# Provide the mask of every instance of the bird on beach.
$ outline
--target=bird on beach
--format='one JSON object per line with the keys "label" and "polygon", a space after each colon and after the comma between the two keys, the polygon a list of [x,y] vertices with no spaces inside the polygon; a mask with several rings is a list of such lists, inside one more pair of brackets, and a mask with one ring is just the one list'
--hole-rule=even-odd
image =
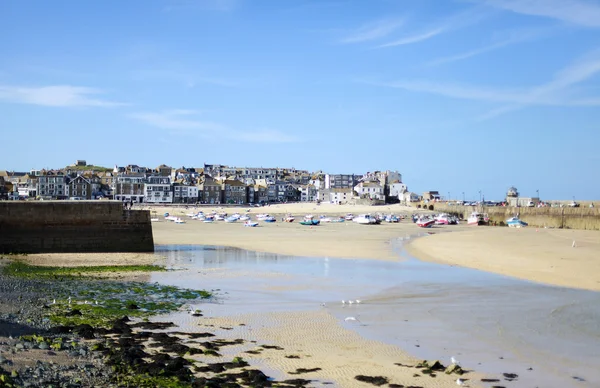
{"label": "bird on beach", "polygon": [[348,301],[349,304],[353,304],[355,302],[351,300]]}
{"label": "bird on beach", "polygon": [[346,317],[344,320],[347,322],[353,321],[360,322],[360,320],[355,317],[349,316],[350,317]]}
{"label": "bird on beach", "polygon": [[344,305],[347,303],[345,302],[347,301],[343,300],[340,302]]}
{"label": "bird on beach", "polygon": [[451,359],[451,363],[455,365],[460,365],[460,363],[456,358],[452,356]]}
{"label": "bird on beach", "polygon": [[355,303],[360,304],[361,302],[361,300],[356,300]]}
{"label": "bird on beach", "polygon": [[467,381],[460,378],[459,377],[456,381],[456,384],[460,386],[463,386],[465,383]]}
{"label": "bird on beach", "polygon": [[69,297],[68,299],[68,303],[70,306],[71,302],[71,297]]}
{"label": "bird on beach", "polygon": [[53,299],[53,300],[52,304],[56,304],[56,299]]}

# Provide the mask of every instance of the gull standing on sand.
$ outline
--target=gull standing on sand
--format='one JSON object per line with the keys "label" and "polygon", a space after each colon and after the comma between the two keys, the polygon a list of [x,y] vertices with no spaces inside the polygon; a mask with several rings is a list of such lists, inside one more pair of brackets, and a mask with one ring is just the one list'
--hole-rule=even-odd
{"label": "gull standing on sand", "polygon": [[451,359],[451,363],[455,365],[460,365],[460,363],[456,358],[452,356]]}
{"label": "gull standing on sand", "polygon": [[355,317],[349,316],[350,317],[346,317],[344,320],[347,322],[351,321],[355,321],[360,323],[360,320]]}
{"label": "gull standing on sand", "polygon": [[347,301],[343,300],[340,302],[344,305],[347,303],[345,302]]}
{"label": "gull standing on sand", "polygon": [[349,304],[353,304],[355,302],[351,300],[348,301]]}
{"label": "gull standing on sand", "polygon": [[456,384],[460,386],[463,386],[465,384],[465,380],[464,380],[460,378],[459,377],[456,381]]}
{"label": "gull standing on sand", "polygon": [[356,300],[355,302],[356,304],[360,304],[361,302],[361,300]]}

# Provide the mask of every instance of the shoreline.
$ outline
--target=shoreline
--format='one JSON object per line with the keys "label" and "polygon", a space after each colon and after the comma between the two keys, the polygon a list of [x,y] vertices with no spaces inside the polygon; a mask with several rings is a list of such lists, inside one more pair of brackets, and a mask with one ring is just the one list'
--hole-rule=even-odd
{"label": "shoreline", "polygon": [[412,239],[404,247],[411,256],[423,261],[465,267],[547,285],[600,292],[600,232],[579,230],[528,228],[472,227],[449,233],[437,234],[422,238]]}

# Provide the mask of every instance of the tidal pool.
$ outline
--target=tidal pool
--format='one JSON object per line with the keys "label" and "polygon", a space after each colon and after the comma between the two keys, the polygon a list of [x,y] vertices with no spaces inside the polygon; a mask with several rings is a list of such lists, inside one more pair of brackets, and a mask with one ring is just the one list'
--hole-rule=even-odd
{"label": "tidal pool", "polygon": [[[600,293],[596,292],[548,286],[466,268],[422,262],[405,255],[396,262],[369,260],[295,257],[218,247],[157,245],[156,254],[167,257],[167,265],[185,270],[153,273],[151,281],[188,288],[218,289],[218,297],[214,303],[200,307],[210,316],[227,316],[249,313],[326,309],[348,328],[356,331],[364,337],[395,345],[420,358],[439,359],[447,365],[451,356],[457,357],[464,368],[498,376],[505,372],[518,374],[518,379],[494,384],[510,387],[600,387]],[[346,316],[358,317],[361,324],[343,321]],[[361,304],[344,305],[341,301],[361,299]],[[401,241],[395,241],[395,247],[401,251]]]}

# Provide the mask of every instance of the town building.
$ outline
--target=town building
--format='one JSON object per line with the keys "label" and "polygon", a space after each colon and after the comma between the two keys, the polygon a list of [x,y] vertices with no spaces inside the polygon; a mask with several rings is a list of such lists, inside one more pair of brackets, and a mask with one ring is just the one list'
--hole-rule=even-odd
{"label": "town building", "polygon": [[373,200],[385,201],[384,186],[377,181],[368,181],[366,182],[361,182],[354,187],[354,190],[360,198],[366,199],[367,198]]}
{"label": "town building", "polygon": [[318,192],[317,187],[311,184],[307,184],[299,187],[300,195],[300,201],[303,202],[312,202],[317,200],[318,198]]}
{"label": "town building", "polygon": [[101,187],[101,182],[99,177],[95,175],[90,175],[86,176],[82,175],[77,175],[76,177],[67,179],[67,182],[65,188],[65,195],[70,199],[88,200],[92,199],[96,199],[102,196]]}
{"label": "town building", "polygon": [[181,179],[173,184],[173,203],[181,203],[194,204],[199,201],[199,191],[198,186],[187,183],[183,183]]}
{"label": "town building", "polygon": [[256,184],[252,187],[254,187],[254,201],[249,201],[257,204],[261,204],[269,202],[268,192],[268,188],[266,185]]}
{"label": "town building", "polygon": [[171,180],[170,176],[156,175],[154,176],[150,176],[145,180],[144,187],[144,198],[146,203],[173,203],[174,196],[171,184]]}
{"label": "town building", "polygon": [[242,182],[238,180],[234,179],[225,179],[222,184],[224,203],[229,204],[242,204],[248,202],[247,195],[247,190],[246,185]]}
{"label": "town building", "polygon": [[144,195],[145,173],[126,173],[124,174],[119,174],[116,178],[113,189],[114,193],[114,199],[117,200],[129,202],[135,202],[140,203],[144,201]]}
{"label": "town building", "polygon": [[199,190],[199,197],[201,202],[205,204],[222,204],[222,199],[221,184],[211,177],[205,175],[204,180],[200,185]]}
{"label": "town building", "polygon": [[67,199],[66,190],[66,176],[61,173],[52,171],[47,171],[45,175],[37,176],[37,185],[36,189],[38,196],[42,199]]}
{"label": "town building", "polygon": [[349,188],[353,188],[359,181],[362,177],[361,175],[349,174],[326,174],[324,178],[324,188],[326,189]]}

